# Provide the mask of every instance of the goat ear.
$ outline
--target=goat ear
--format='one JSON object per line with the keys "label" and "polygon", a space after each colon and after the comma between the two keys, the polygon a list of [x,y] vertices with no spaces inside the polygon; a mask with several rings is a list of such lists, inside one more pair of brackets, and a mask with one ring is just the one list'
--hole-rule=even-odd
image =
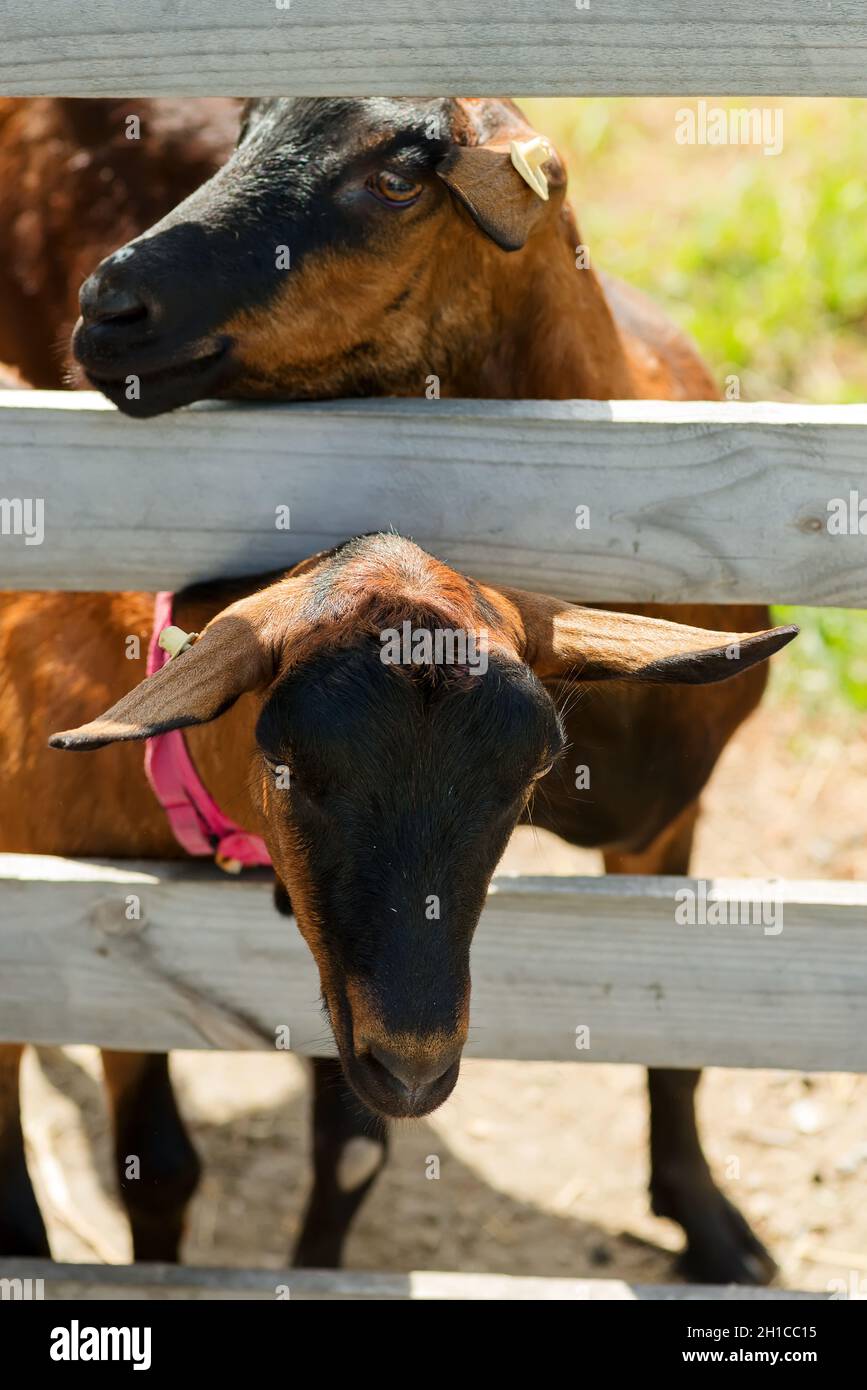
{"label": "goat ear", "polygon": [[630,613],[618,613],[566,604],[546,596],[504,589],[506,596],[520,610],[525,636],[524,659],[540,678],[570,677],[580,681],[620,680],[656,684],[702,685],[724,681],[765,660],[792,640],[800,630],[793,625],[752,633],[717,632]]}
{"label": "goat ear", "polygon": [[199,639],[191,647],[166,663],[159,671],[147,678],[93,722],[50,736],[49,746],[61,749],[92,750],[110,743],[143,739],[175,729],[209,722],[228,710],[243,693],[267,686],[274,677],[274,657],[263,640],[252,600],[244,600],[227,609],[207,626]]}
{"label": "goat ear", "polygon": [[[544,215],[545,203],[527,184],[512,163],[509,142],[474,146],[454,146],[438,165],[437,172],[450,191],[469,213],[480,229],[504,251],[519,251]],[[550,173],[549,184],[556,187],[565,183],[565,173],[554,151],[545,169]]]}

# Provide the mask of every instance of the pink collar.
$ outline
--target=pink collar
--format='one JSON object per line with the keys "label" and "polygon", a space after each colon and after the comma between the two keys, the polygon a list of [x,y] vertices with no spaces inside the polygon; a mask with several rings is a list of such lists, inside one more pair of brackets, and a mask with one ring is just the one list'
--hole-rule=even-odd
{"label": "pink collar", "polygon": [[[181,730],[175,730],[147,739],[145,751],[145,771],[151,786],[166,814],[176,839],[189,854],[197,856],[214,856],[218,865],[228,872],[237,873],[244,867],[271,865],[271,859],[264,841],[258,836],[247,832],[224,815],[204,786],[194,766]],[[168,654],[158,644],[158,638],[164,627],[172,624],[173,592],[160,592],[155,597],[154,624],[148,651],[147,676],[153,675],[169,660]]]}

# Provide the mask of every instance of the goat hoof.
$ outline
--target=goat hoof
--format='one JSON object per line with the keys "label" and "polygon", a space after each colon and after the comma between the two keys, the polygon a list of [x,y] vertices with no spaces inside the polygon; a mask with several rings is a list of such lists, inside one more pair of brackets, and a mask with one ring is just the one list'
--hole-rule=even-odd
{"label": "goat hoof", "polygon": [[739,1210],[720,1192],[715,1190],[712,1196],[704,1196],[698,1214],[688,1224],[684,1222],[688,1244],[678,1261],[678,1269],[689,1281],[717,1285],[736,1284],[750,1286],[765,1285],[771,1282],[778,1270],[775,1262]]}

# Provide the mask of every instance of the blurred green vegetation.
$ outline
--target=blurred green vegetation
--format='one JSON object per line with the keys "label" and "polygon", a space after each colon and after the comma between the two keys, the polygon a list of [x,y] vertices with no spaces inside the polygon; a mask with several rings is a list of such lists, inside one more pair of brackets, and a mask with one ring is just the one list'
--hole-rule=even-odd
{"label": "blurred green vegetation", "polygon": [[697,101],[661,99],[531,99],[521,103],[539,129],[550,136],[568,159],[571,194],[592,262],[634,283],[666,305],[674,318],[695,337],[722,387],[726,375],[738,374],[744,398],[839,403],[864,401],[867,390],[867,100],[747,99],[709,102],[714,106],[783,108],[783,149],[776,157],[751,146],[682,146],[675,141],[676,111]]}
{"label": "blurred green vegetation", "polygon": [[[569,163],[571,196],[593,264],[623,277],[651,294],[696,339],[722,390],[728,376],[738,375],[742,399],[854,404],[867,400],[867,100],[741,98],[709,101],[710,106],[783,108],[783,149],[774,157],[752,147],[681,146],[675,140],[677,110],[696,107],[698,99],[530,99],[519,102],[538,129],[553,139]],[[861,611],[778,608],[774,620],[800,623],[803,632],[785,660],[775,663],[774,696],[798,701],[812,712],[867,711],[867,613]]]}
{"label": "blurred green vegetation", "polygon": [[809,713],[834,714],[841,705],[858,712],[867,711],[867,611],[774,607],[773,614],[775,624],[798,623],[802,631],[791,648],[788,662],[775,662],[773,690],[775,697],[798,700]]}

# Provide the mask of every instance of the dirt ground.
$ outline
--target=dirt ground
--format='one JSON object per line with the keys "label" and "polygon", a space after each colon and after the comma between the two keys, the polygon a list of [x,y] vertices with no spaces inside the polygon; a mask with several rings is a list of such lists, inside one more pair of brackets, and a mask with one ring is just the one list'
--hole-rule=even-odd
{"label": "dirt ground", "polygon": [[[465,1062],[455,1096],[430,1119],[397,1126],[390,1165],[354,1227],[346,1260],[351,1267],[400,1271],[418,1268],[671,1282],[679,1229],[650,1215],[646,1198],[646,1120],[643,1073],[637,1066]],[[867,1291],[867,1077],[756,1071],[709,1071],[702,1086],[701,1111],[706,1148],[718,1175],[740,1169],[723,1183],[777,1257],[783,1286],[824,1291],[835,1278]],[[867,736],[862,722],[804,714],[771,700],[731,744],[707,794],[693,871],[701,875],[867,878]],[[307,1093],[304,1065],[289,1055],[179,1053],[172,1059],[181,1102],[205,1164],[205,1177],[193,1208],[184,1257],[190,1264],[278,1267],[285,1262],[309,1180]],[[128,1232],[113,1193],[107,1125],[99,1085],[99,1055],[91,1048],[30,1051],[25,1064],[25,1122],[30,1155],[54,1253],[59,1260],[129,1260]],[[537,873],[598,872],[597,857],[570,850],[551,837],[522,828],[516,835],[503,867]],[[426,1178],[426,1158],[440,1158],[440,1180]]]}

